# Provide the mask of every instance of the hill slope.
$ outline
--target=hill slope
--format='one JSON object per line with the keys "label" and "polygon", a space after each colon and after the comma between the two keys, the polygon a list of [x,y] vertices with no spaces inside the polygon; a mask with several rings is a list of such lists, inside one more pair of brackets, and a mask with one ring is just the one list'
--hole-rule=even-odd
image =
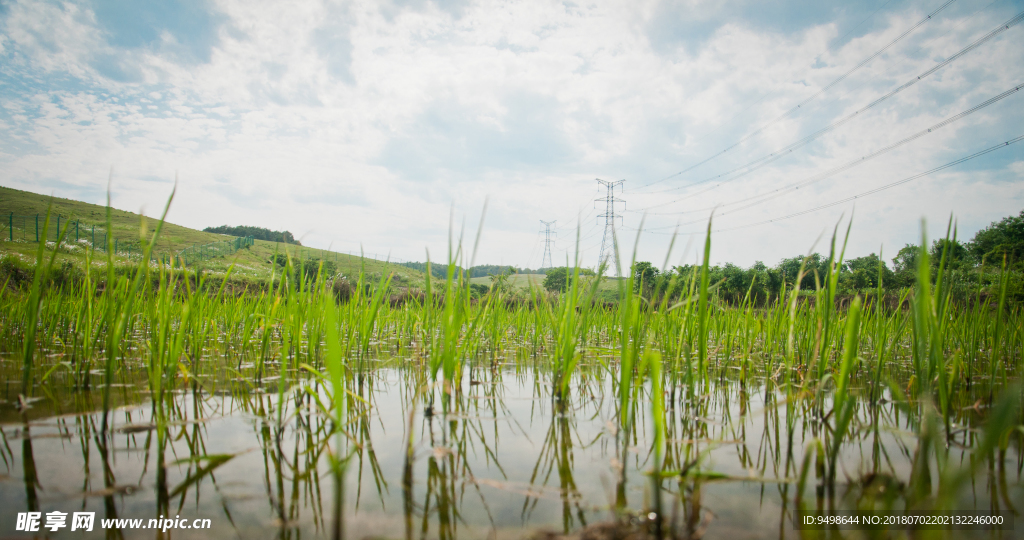
{"label": "hill slope", "polygon": [[[15,254],[22,258],[33,257],[37,229],[42,236],[45,216],[50,207],[51,224],[46,236],[50,240],[56,239],[58,216],[62,229],[69,219],[78,222],[77,232],[73,226],[68,232],[68,239],[92,241],[94,234],[97,244],[102,244],[106,220],[106,207],[74,200],[47,196],[0,186],[0,255]],[[201,266],[215,273],[224,273],[231,264],[235,264],[234,275],[254,279],[265,279],[271,275],[272,265],[271,260],[276,253],[288,253],[303,259],[318,258],[335,262],[339,273],[353,278],[358,275],[361,264],[368,275],[380,275],[385,269],[396,274],[394,285],[420,287],[425,279],[422,272],[396,265],[389,265],[382,261],[335,252],[281,243],[256,240],[254,245],[226,256],[217,257],[203,262]],[[201,231],[166,222],[154,250],[155,254],[174,254],[192,246],[224,241],[235,237]],[[158,220],[118,209],[111,209],[112,236],[122,245],[138,246],[142,226],[151,234]],[[61,254],[58,259],[84,263],[83,248],[75,253]]]}

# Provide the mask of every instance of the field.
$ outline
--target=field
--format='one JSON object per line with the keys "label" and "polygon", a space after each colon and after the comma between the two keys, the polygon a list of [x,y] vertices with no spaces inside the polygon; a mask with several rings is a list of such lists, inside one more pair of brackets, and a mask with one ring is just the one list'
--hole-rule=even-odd
{"label": "field", "polygon": [[[27,221],[27,231],[16,223],[13,242],[9,241],[10,235],[7,217],[11,214],[22,216],[39,216],[40,231],[49,208],[51,220],[47,237],[52,240],[57,236],[57,215],[64,220],[80,221],[79,236],[83,241],[95,237],[98,245],[103,245],[102,232],[106,227],[106,207],[68,199],[54,198],[0,186],[0,254],[14,254],[24,261],[35,260],[35,229],[33,221]],[[311,258],[334,262],[339,274],[356,277],[361,269],[369,274],[380,275],[386,271],[394,272],[397,280],[409,287],[422,287],[423,274],[415,270],[364,257],[255,239],[254,245],[227,256],[215,257],[202,262],[202,269],[221,277],[232,267],[231,275],[241,283],[262,282],[270,278],[275,269],[270,260],[279,253],[305,260]],[[166,222],[152,249],[154,256],[177,253],[191,246],[220,242],[233,237],[199,231]],[[136,257],[141,247],[139,239],[143,224],[151,233],[160,216],[145,216],[113,208],[111,214],[112,235],[123,244],[136,247]],[[58,254],[58,267],[65,259],[81,267],[85,259],[84,249]],[[128,263],[132,256],[119,253],[115,259],[116,263]],[[101,236],[91,235],[92,229],[84,224],[95,225]],[[151,209],[157,213],[163,209]],[[74,229],[68,234],[74,237]]]}
{"label": "field", "polygon": [[[528,293],[532,287],[539,290],[544,290],[544,284],[545,274],[513,274],[508,277],[513,291],[519,294]],[[595,296],[598,300],[609,302],[614,302],[618,300],[618,282],[621,278],[607,277],[600,282],[598,291]],[[483,276],[481,277],[474,277],[469,280],[471,284],[490,287],[492,283],[491,276]]]}
{"label": "field", "polygon": [[[573,280],[564,292],[473,296],[469,282],[433,279],[398,303],[389,272],[353,274],[345,286],[286,264],[275,283],[256,294],[233,294],[195,270],[123,260],[128,269],[117,273],[112,255],[94,250],[82,255],[107,264],[60,283],[45,278],[55,254],[43,245],[18,247],[36,258],[32,279],[0,296],[1,457],[0,519],[13,522],[16,512],[60,510],[69,499],[103,519],[210,518],[213,529],[187,532],[190,537],[522,538],[532,534],[586,538],[983,537],[1016,538],[1012,528],[985,526],[992,520],[1011,520],[1024,503],[1021,364],[1024,312],[1005,297],[955,296],[941,260],[934,272],[926,244],[919,248],[917,282],[893,303],[836,297],[842,249],[834,249],[815,291],[787,288],[767,304],[725,302],[708,278],[710,233],[702,264],[658,290],[633,289],[630,278]],[[861,519],[890,515],[974,518],[961,529],[880,524],[877,530],[840,530],[835,516]],[[821,516],[832,516],[832,525],[800,526]],[[604,291],[614,291],[616,304],[595,301]],[[269,250],[247,254],[255,265]]]}
{"label": "field", "polygon": [[[512,274],[509,279],[513,287],[520,290],[529,290],[531,285],[536,288],[543,288],[544,274]],[[474,284],[489,286],[491,283],[491,279],[488,275],[481,277],[474,277],[469,281]]]}

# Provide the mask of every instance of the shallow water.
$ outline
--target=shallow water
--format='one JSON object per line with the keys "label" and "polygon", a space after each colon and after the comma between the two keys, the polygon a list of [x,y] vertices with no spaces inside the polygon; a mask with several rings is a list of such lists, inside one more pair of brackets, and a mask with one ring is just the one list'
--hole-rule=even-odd
{"label": "shallow water", "polygon": [[[546,370],[518,361],[465,372],[462,391],[451,394],[447,414],[441,405],[443,388],[429,389],[435,401],[429,406],[420,368],[379,367],[356,376],[351,389],[366,403],[351,415],[343,445],[351,453],[344,481],[344,531],[347,538],[520,538],[538,530],[569,532],[615,517],[616,507],[643,516],[650,508],[651,431],[647,394],[638,399],[633,430],[618,430],[617,403],[608,374],[595,365],[582,366],[572,382],[569,402],[558,405],[552,398]],[[2,405],[0,503],[2,535],[13,535],[19,511],[96,512],[95,537],[115,532],[99,529],[100,519],[173,517],[211,519],[210,530],[168,530],[170,538],[253,538],[330,536],[334,520],[334,481],[328,455],[339,446],[328,415],[318,408],[315,396],[326,402],[327,395],[314,381],[301,380],[282,391],[270,377],[257,387],[239,380],[192,385],[171,395],[166,404],[166,425],[158,429],[149,395],[133,384],[121,382],[105,436],[97,390],[47,397],[16,411],[10,388]],[[710,538],[799,538],[793,527],[796,487],[808,441],[828,435],[826,425],[801,404],[788,431],[785,393],[770,380],[749,379],[745,386],[722,375],[691,397],[680,388],[667,388],[667,470],[687,469],[687,477],[666,478],[664,515],[683,530]],[[803,499],[811,510],[852,509],[869,491],[887,487],[894,493],[893,508],[902,509],[902,485],[914,465],[918,430],[893,403],[860,404],[853,438],[841,448],[839,482],[832,494],[815,482],[813,465]],[[958,500],[957,510],[1008,514],[1024,506],[1020,453],[1013,445],[976,470]],[[948,451],[951,462],[970,463],[975,428],[959,430]],[[979,408],[961,410],[954,419],[967,427]],[[153,529],[123,530],[123,537],[152,537]],[[988,532],[954,531],[957,537],[986,536]],[[66,528],[51,536],[77,535]]]}

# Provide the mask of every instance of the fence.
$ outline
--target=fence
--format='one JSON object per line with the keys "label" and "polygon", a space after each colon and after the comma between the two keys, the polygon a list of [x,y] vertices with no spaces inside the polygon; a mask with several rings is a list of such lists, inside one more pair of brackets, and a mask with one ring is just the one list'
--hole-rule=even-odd
{"label": "fence", "polygon": [[[20,241],[37,243],[41,241],[54,242],[58,247],[62,244],[71,246],[106,251],[108,244],[107,232],[101,227],[60,216],[51,216],[49,227],[45,227],[45,215],[19,215],[12,213],[0,216],[3,222],[0,228],[0,239],[11,241]],[[255,244],[252,237],[240,237],[234,239],[192,246],[174,254],[153,254],[158,260],[167,263],[174,259],[176,264],[186,266],[216,257],[228,255],[240,249]],[[130,257],[142,255],[141,241],[126,241],[115,237],[111,239],[113,253]]]}
{"label": "fence", "polygon": [[[221,256],[225,256],[235,252],[244,247],[252,246],[255,238],[251,237],[237,237],[232,240],[226,240],[200,245],[194,245],[185,249],[174,255],[176,258],[176,265],[182,265],[187,266],[195,264],[197,262]],[[168,260],[165,254],[160,260],[167,262]]]}
{"label": "fence", "polygon": [[[13,213],[8,213],[3,216],[3,222],[0,237],[10,241],[20,240],[38,243],[41,239],[57,241],[62,227],[68,227],[66,241],[70,241],[72,237],[76,243],[83,239],[89,240],[91,245],[96,245],[96,225],[83,224],[76,220],[71,220],[58,216],[51,217],[51,221],[48,228],[44,230],[45,216],[40,214],[30,215],[17,215]],[[100,228],[101,242],[105,244],[105,236]]]}
{"label": "fence", "polygon": [[[0,240],[33,242],[38,243],[43,237],[48,241],[57,242],[62,228],[67,227],[66,236],[63,242],[79,246],[86,245],[90,248],[105,251],[107,244],[107,235],[102,225],[90,224],[57,215],[51,217],[49,227],[44,231],[45,214],[21,215],[12,213],[0,214]],[[188,265],[215,257],[230,254],[240,249],[254,244],[253,237],[243,237],[234,239],[192,246],[175,254],[164,254],[155,256],[162,261],[168,261],[173,257],[177,257],[176,265]],[[303,259],[339,260],[339,252],[293,245],[286,247],[292,251],[293,256]],[[125,240],[114,237],[113,242],[113,253],[126,256],[141,255],[142,249],[139,240]],[[386,260],[391,263],[403,264],[409,261],[382,253],[363,253],[348,251],[340,253],[353,257],[371,260]],[[284,253],[283,247],[279,252]]]}

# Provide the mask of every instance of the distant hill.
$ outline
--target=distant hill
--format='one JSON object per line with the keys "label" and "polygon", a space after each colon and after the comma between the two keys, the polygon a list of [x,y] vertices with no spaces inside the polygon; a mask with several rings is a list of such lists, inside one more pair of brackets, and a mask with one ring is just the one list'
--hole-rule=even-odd
{"label": "distant hill", "polygon": [[297,241],[291,232],[287,231],[272,231],[265,228],[250,226],[233,226],[224,225],[216,227],[207,227],[202,231],[212,233],[223,234],[242,237],[250,236],[256,239],[274,242],[281,242],[290,244],[301,245],[301,242]]}

